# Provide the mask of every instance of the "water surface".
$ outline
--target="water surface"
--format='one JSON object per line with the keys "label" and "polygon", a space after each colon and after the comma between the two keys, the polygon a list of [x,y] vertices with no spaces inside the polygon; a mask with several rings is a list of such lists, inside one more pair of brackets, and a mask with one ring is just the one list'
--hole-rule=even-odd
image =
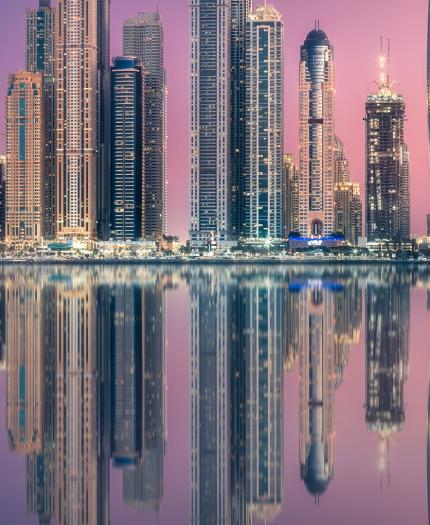
{"label": "water surface", "polygon": [[417,266],[312,266],[203,266],[163,267],[116,266],[0,267],[0,524],[13,525],[38,523],[85,524],[189,524],[194,525],[261,524],[428,524],[428,382],[430,327],[430,270]]}

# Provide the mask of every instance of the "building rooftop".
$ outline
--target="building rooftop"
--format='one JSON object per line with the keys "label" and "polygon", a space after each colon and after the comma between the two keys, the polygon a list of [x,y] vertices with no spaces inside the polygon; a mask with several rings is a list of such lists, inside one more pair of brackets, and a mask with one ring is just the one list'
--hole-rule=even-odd
{"label": "building rooftop", "polygon": [[124,26],[141,25],[161,25],[161,18],[159,12],[140,12],[136,15],[128,19],[124,22]]}
{"label": "building rooftop", "polygon": [[281,14],[272,4],[265,4],[265,5],[257,7],[250,16],[250,21],[279,21],[283,18]]}
{"label": "building rooftop", "polygon": [[325,32],[322,30],[318,28],[319,29],[315,29],[308,33],[305,43],[305,45],[314,45],[312,46],[323,45],[330,46],[330,42]]}

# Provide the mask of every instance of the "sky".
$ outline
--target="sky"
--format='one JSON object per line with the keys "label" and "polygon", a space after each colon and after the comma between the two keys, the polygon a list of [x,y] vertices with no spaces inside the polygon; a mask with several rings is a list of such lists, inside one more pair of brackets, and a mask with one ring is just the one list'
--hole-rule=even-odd
{"label": "sky", "polygon": [[[392,66],[391,75],[397,83],[395,89],[405,97],[407,114],[406,137],[411,157],[411,190],[412,234],[424,234],[426,229],[426,215],[430,210],[430,187],[426,119],[426,50],[427,0],[273,0],[273,4],[282,12],[285,26],[285,152],[298,153],[298,74],[300,46],[318,18],[335,49],[336,86],[336,132],[345,144],[346,153],[350,161],[352,179],[361,183],[364,198],[365,155],[364,132],[364,106],[367,93],[375,89],[374,80],[378,79],[378,57],[380,53],[380,35],[391,39]],[[182,240],[187,237],[189,200],[188,196],[189,178],[188,160],[189,78],[189,0],[159,0],[159,8],[165,29],[166,63],[168,78],[168,233],[181,235]],[[24,67],[25,47],[25,8],[37,6],[39,0],[0,0],[0,98],[4,99],[9,73]],[[111,35],[111,56],[121,54],[121,31],[123,20],[139,11],[156,10],[157,0],[112,0]],[[4,122],[4,103],[0,102],[0,121]],[[0,149],[4,151],[4,128],[1,132]],[[254,0],[254,7],[264,2]]]}

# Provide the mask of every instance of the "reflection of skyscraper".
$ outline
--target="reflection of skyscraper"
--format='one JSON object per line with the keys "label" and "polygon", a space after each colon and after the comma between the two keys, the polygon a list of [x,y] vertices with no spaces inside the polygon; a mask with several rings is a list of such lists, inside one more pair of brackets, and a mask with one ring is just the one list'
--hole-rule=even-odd
{"label": "reflection of skyscraper", "polygon": [[229,325],[228,312],[227,285],[219,276],[210,273],[199,275],[198,279],[190,282],[191,323],[191,454],[190,462],[191,476],[191,524],[217,525],[230,523],[231,515],[230,465],[230,421],[228,333]]}
{"label": "reflection of skyscraper", "polygon": [[247,25],[247,36],[246,111],[246,160],[244,198],[244,234],[251,238],[275,239],[283,237],[284,217],[282,206],[283,134],[283,56],[284,30],[281,15],[271,4],[257,7],[250,15]]}
{"label": "reflection of skyscraper", "polygon": [[300,322],[303,329],[301,334],[300,353],[300,452],[301,476],[309,492],[316,496],[325,492],[333,476],[334,462],[334,401],[335,379],[334,330],[334,310],[333,293],[327,288],[322,288],[320,284],[316,283],[301,291],[301,315]]}
{"label": "reflection of skyscraper", "polygon": [[89,525],[94,523],[107,524],[109,519],[106,513],[106,503],[108,496],[102,489],[106,490],[106,466],[99,458],[98,428],[99,423],[98,410],[100,399],[98,395],[97,316],[95,291],[91,283],[77,281],[68,286],[58,287],[57,300],[57,406],[56,451],[58,459],[56,463],[56,513],[60,525],[72,523]]}
{"label": "reflection of skyscraper", "polygon": [[385,276],[387,282],[369,283],[366,292],[366,422],[369,430],[377,432],[380,440],[380,467],[383,471],[387,466],[387,460],[388,448],[391,435],[402,430],[405,418],[404,397],[404,385],[407,379],[408,369],[410,307],[409,284],[402,282],[402,274],[393,272],[391,276]]}
{"label": "reflection of skyscraper", "polygon": [[334,230],[334,204],[333,200],[334,178],[334,149],[335,145],[334,114],[334,65],[333,48],[324,32],[317,28],[309,33],[301,50],[300,79],[300,233],[305,236],[314,235],[331,235]]}
{"label": "reflection of skyscraper", "polygon": [[26,60],[26,70],[35,73],[43,73],[43,99],[44,151],[43,155],[44,159],[42,192],[43,212],[43,237],[48,238],[54,238],[56,230],[56,205],[55,154],[56,150],[55,123],[55,86],[54,82],[55,74],[54,62],[55,56],[55,11],[50,5],[50,0],[39,0],[39,9],[26,9],[27,37]]}
{"label": "reflection of skyscraper", "polygon": [[39,452],[34,452],[27,456],[26,466],[27,470],[27,513],[38,515],[40,523],[49,523],[50,518],[54,516],[55,490],[55,437],[56,415],[56,292],[55,287],[44,283],[42,294],[41,310],[42,320],[42,355],[43,379],[44,383],[42,403],[43,419],[43,449]]}
{"label": "reflection of skyscraper", "polygon": [[263,282],[245,289],[245,310],[244,325],[247,357],[248,361],[247,370],[247,497],[249,512],[265,522],[273,520],[281,510],[283,498],[283,335],[284,294],[281,287]]}
{"label": "reflection of skyscraper", "polygon": [[5,353],[6,349],[6,309],[5,298],[6,300],[5,285],[2,279],[0,282],[0,371],[5,367],[6,363],[5,361],[6,357]]}
{"label": "reflection of skyscraper", "polygon": [[7,417],[7,424],[10,447],[21,454],[28,454],[32,452],[41,452],[43,444],[43,390],[44,386],[43,371],[42,324],[42,287],[23,281],[18,284],[11,282],[6,283],[6,339],[7,398],[8,402]]}
{"label": "reflection of skyscraper", "polygon": [[112,291],[112,320],[113,324],[112,343],[112,371],[112,426],[111,451],[115,466],[122,468],[130,468],[137,463],[141,453],[141,430],[140,425],[142,372],[141,368],[142,356],[142,300],[140,287],[126,286],[117,286]]}
{"label": "reflection of skyscraper", "polygon": [[143,321],[142,328],[143,345],[142,356],[142,372],[143,382],[141,411],[142,423],[142,444],[140,460],[134,468],[124,472],[123,477],[123,487],[124,499],[127,504],[136,508],[141,512],[149,511],[156,512],[160,510],[163,494],[163,477],[166,433],[165,408],[165,328],[164,324],[165,312],[163,284],[155,283],[141,291]]}

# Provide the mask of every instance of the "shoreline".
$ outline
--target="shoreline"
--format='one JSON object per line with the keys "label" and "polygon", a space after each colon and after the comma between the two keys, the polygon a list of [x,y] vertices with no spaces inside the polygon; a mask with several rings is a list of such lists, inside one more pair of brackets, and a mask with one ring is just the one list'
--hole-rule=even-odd
{"label": "shoreline", "polygon": [[319,257],[313,258],[308,257],[302,258],[251,258],[232,259],[228,258],[212,258],[164,258],[122,259],[63,259],[59,258],[30,260],[26,259],[0,259],[0,266],[11,266],[15,265],[24,266],[54,266],[58,265],[65,266],[118,266],[122,265],[137,266],[186,266],[190,265],[197,266],[245,266],[249,265],[286,266],[313,265],[325,266],[336,265],[353,265],[357,266],[376,265],[417,266],[426,266],[430,265],[430,261],[422,260],[399,260],[380,258],[371,259],[357,258],[351,258],[339,259]]}

